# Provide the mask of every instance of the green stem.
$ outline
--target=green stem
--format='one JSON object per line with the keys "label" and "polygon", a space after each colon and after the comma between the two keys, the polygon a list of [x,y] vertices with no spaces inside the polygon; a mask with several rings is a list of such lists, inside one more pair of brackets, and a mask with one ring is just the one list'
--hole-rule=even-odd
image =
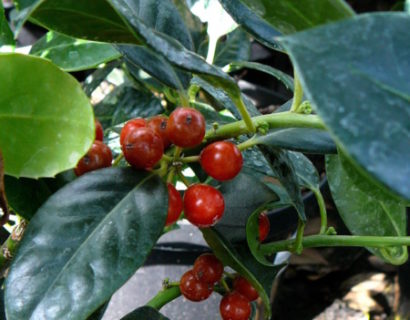
{"label": "green stem", "polygon": [[112,166],[114,167],[118,166],[119,163],[124,156],[124,155],[125,154],[121,153],[114,159],[114,163],[113,161]]}
{"label": "green stem", "polygon": [[[392,246],[397,246],[401,245],[410,246],[410,236],[406,237],[378,236],[357,236],[335,235],[315,235],[311,236],[307,236],[303,238],[302,244],[304,248],[317,247],[346,247],[350,246],[357,247],[365,247],[384,248]],[[288,239],[290,240],[285,240],[261,245],[260,250],[262,254],[269,255],[281,251],[293,251],[296,239]]]}
{"label": "green stem", "polygon": [[226,291],[226,292],[230,292],[231,291],[225,279],[223,278],[221,278],[220,282],[222,286]]}
{"label": "green stem", "polygon": [[179,90],[178,93],[181,105],[184,107],[189,107],[189,98],[185,91],[181,90]]}
{"label": "green stem", "polygon": [[322,195],[319,189],[313,188],[315,189],[311,189],[311,190],[314,194],[317,200],[320,212],[321,219],[321,223],[320,232],[319,232],[321,235],[326,234],[327,230],[327,213],[325,203]]}
{"label": "green stem", "polygon": [[171,287],[158,292],[158,294],[149,301],[146,305],[156,309],[159,310],[165,305],[175,299],[179,297],[181,294],[179,287],[174,286],[176,287]]}
{"label": "green stem", "polygon": [[241,151],[245,150],[254,146],[257,144],[257,140],[253,137],[237,145],[237,148]]}
{"label": "green stem", "polygon": [[186,186],[187,187],[189,187],[191,184],[182,173],[182,170],[181,172],[180,168],[177,169],[178,175],[180,179]]}
{"label": "green stem", "polygon": [[25,229],[28,224],[26,220],[22,220],[13,230],[11,234],[3,244],[0,249],[0,275],[2,276],[8,265],[15,253],[18,245],[22,239]]}
{"label": "green stem", "polygon": [[252,134],[256,132],[256,127],[251,116],[250,115],[244,103],[240,94],[240,93],[236,95],[234,94],[230,94],[230,97],[235,104],[238,110],[249,133],[253,133]]}
{"label": "green stem", "polygon": [[190,156],[182,158],[179,160],[184,163],[188,163],[197,162],[200,160],[200,156]]}
{"label": "green stem", "polygon": [[303,89],[299,80],[299,79],[295,69],[294,72],[294,93],[292,105],[290,111],[292,112],[296,112],[297,109],[302,102],[303,96]]}
{"label": "green stem", "polygon": [[305,222],[300,219],[299,218],[298,223],[296,238],[294,244],[293,250],[292,251],[298,254],[301,254],[303,250],[303,238],[305,226]]}
{"label": "green stem", "polygon": [[[313,128],[325,130],[325,126],[321,120],[317,115],[304,115],[291,112],[282,112],[280,113],[276,113],[254,117],[253,122],[256,126],[269,124],[269,128],[287,128],[291,127],[308,128]],[[211,139],[209,140],[228,138],[236,137],[240,135],[252,133],[248,128],[244,121],[240,120],[235,122],[223,125],[216,129],[211,129],[206,132],[205,139]]]}

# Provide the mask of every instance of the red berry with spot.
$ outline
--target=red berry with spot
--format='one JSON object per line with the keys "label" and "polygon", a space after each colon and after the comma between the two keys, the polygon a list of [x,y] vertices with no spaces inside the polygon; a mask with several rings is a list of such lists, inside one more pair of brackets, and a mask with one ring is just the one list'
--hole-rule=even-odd
{"label": "red berry with spot", "polygon": [[181,277],[180,282],[180,290],[184,297],[192,301],[201,301],[207,299],[211,294],[213,290],[213,286],[208,283],[198,280],[195,276],[192,270],[189,270]]}
{"label": "red berry with spot", "polygon": [[138,127],[140,128],[135,128],[131,131],[125,136],[123,146],[123,150],[124,156],[128,163],[134,167],[140,169],[148,169],[153,167],[161,158],[163,154],[163,143],[161,137],[151,129],[146,127]]}
{"label": "red berry with spot", "polygon": [[207,174],[217,180],[222,181],[229,180],[235,177],[240,171],[242,167],[243,163],[243,159],[242,155],[240,151],[235,144],[227,141],[218,141],[209,145],[202,150],[200,157],[200,162],[201,166]]}
{"label": "red berry with spot", "polygon": [[101,168],[110,167],[112,162],[112,154],[110,148],[101,141],[95,140],[92,146],[85,156],[79,160],[76,167],[74,171],[77,176],[80,176],[87,172],[99,169]]}
{"label": "red berry with spot", "polygon": [[247,279],[239,275],[234,279],[233,285],[233,289],[245,297],[250,301],[252,301],[256,300],[259,296],[258,292],[256,290],[250,283]]}
{"label": "red berry with spot", "polygon": [[239,293],[235,291],[229,293],[224,296],[220,303],[220,313],[223,320],[248,320],[250,316],[251,312],[251,306],[249,301],[243,296]]}
{"label": "red berry with spot", "polygon": [[196,184],[189,187],[185,192],[183,200],[185,217],[193,224],[199,227],[208,227],[214,225],[219,221],[223,214],[225,206],[223,196],[220,191],[208,185],[202,184]]}
{"label": "red berry with spot", "polygon": [[216,282],[220,281],[224,270],[224,267],[222,263],[215,255],[210,253],[207,253],[200,256],[196,259],[193,267],[193,271],[198,280],[212,284]]}
{"label": "red berry with spot", "polygon": [[183,209],[183,203],[182,198],[180,194],[172,184],[168,183],[167,185],[168,191],[168,212],[167,216],[166,223],[165,225],[168,226],[172,224],[177,221]]}
{"label": "red berry with spot", "polygon": [[200,112],[192,108],[185,108],[179,107],[172,112],[168,120],[167,127],[167,134],[170,141],[176,145],[184,148],[189,147],[193,147],[201,143],[205,135],[206,126],[204,117]]}
{"label": "red berry with spot", "polygon": [[133,131],[137,128],[146,127],[146,120],[142,118],[134,118],[136,119],[132,119],[127,122],[126,122],[121,131],[120,136],[120,143],[122,150],[123,148],[125,138],[129,133]]}
{"label": "red berry with spot", "polygon": [[258,218],[259,232],[259,241],[262,242],[266,239],[269,233],[270,229],[270,223],[269,219],[265,213],[261,213]]}
{"label": "red berry with spot", "polygon": [[95,140],[102,141],[103,141],[104,136],[102,124],[96,119],[95,120]]}
{"label": "red berry with spot", "polygon": [[147,127],[151,128],[154,131],[162,137],[164,145],[165,150],[171,143],[167,135],[167,125],[168,119],[167,117],[162,115],[158,115],[150,119],[147,123]]}

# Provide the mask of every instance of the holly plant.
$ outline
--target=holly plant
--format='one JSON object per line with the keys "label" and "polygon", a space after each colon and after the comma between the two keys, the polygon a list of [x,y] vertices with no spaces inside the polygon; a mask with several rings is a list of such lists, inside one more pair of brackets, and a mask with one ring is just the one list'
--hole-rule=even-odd
{"label": "holly plant", "polygon": [[[111,296],[142,266],[161,235],[176,229],[180,220],[185,219],[200,230],[211,251],[198,257],[192,267],[179,279],[167,280],[159,294],[122,319],[165,319],[160,308],[181,295],[192,301],[201,301],[212,295],[221,295],[220,314],[222,319],[248,319],[254,316],[255,300],[262,304],[266,320],[271,314],[269,295],[274,279],[287,263],[275,254],[282,251],[298,254],[311,247],[363,246],[387,263],[398,265],[407,261],[410,238],[406,234],[406,207],[410,200],[410,17],[407,11],[357,14],[342,0],[231,0],[207,1],[161,0],[15,0],[16,11],[12,18],[13,34],[0,7],[0,148],[0,195],[3,226],[11,233],[2,246],[0,264],[4,281],[4,313],[8,320],[69,319],[100,319]],[[273,77],[293,94],[293,98],[273,111],[261,113],[238,82],[244,69]],[[251,40],[289,57],[294,69],[293,77],[273,67],[250,60]],[[15,53],[15,39],[27,21],[48,29],[47,33],[34,44],[28,54]],[[298,220],[289,236],[278,240],[272,230],[275,209],[291,206]],[[326,207],[320,187],[327,178],[337,211],[351,234],[341,234],[327,223]],[[302,196],[309,193],[317,199],[320,228],[314,235],[304,235],[307,217]],[[319,173],[308,157],[311,153],[326,156],[326,169]],[[79,83],[70,73],[85,70],[89,76]]]}

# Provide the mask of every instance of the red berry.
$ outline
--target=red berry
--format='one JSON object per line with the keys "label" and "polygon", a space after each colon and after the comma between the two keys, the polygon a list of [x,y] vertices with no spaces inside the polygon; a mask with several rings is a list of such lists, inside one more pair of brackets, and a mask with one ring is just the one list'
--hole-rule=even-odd
{"label": "red berry", "polygon": [[259,295],[255,288],[251,285],[247,279],[239,275],[234,279],[233,285],[233,289],[245,297],[250,301],[252,301],[256,300],[259,296]]}
{"label": "red berry", "polygon": [[192,108],[183,108],[179,107],[172,112],[168,120],[167,129],[167,134],[170,141],[176,145],[182,147],[193,147],[201,143],[204,137],[206,127],[205,120],[202,114],[198,111]]}
{"label": "red berry", "polygon": [[205,253],[207,254],[203,254],[196,259],[193,267],[193,271],[198,280],[212,284],[216,282],[220,281],[223,273],[224,267],[220,260],[214,255],[209,253]]}
{"label": "red berry", "polygon": [[183,208],[183,204],[181,195],[180,194],[172,184],[168,183],[167,185],[168,191],[168,212],[166,222],[166,226],[170,225],[177,221],[181,213]]}
{"label": "red berry", "polygon": [[211,144],[204,148],[201,153],[200,158],[200,163],[202,167],[208,175],[218,180],[223,181],[231,179],[235,177],[240,171],[242,167],[243,163],[243,158],[241,153],[239,149],[233,143],[226,141],[219,141]]}
{"label": "red berry", "polygon": [[112,158],[112,154],[110,148],[101,141],[95,140],[92,146],[85,156],[79,160],[76,167],[74,171],[77,176],[80,176],[87,172],[95,170],[102,168],[111,166]]}
{"label": "red berry", "polygon": [[103,141],[104,136],[103,129],[103,128],[100,122],[96,119],[95,120],[95,140]]}
{"label": "red berry", "polygon": [[167,125],[168,119],[167,117],[162,115],[158,115],[150,119],[147,123],[147,127],[151,128],[154,131],[159,135],[160,135],[163,140],[165,150],[171,143],[169,139],[168,140],[167,131]]}
{"label": "red berry", "polygon": [[195,276],[192,270],[188,270],[181,278],[180,283],[180,289],[185,298],[192,301],[201,301],[207,299],[211,294],[213,290],[213,286],[205,282],[198,280]]}
{"label": "red berry", "polygon": [[133,131],[137,128],[144,127],[146,127],[146,120],[142,118],[134,118],[136,119],[132,119],[127,122],[126,122],[121,131],[120,136],[120,144],[123,149],[123,147],[125,138],[129,133]]}
{"label": "red berry", "polygon": [[220,303],[220,313],[223,320],[248,320],[250,316],[251,312],[251,306],[249,301],[243,296],[239,292],[233,291],[224,296]]}
{"label": "red berry", "polygon": [[123,150],[124,156],[128,163],[136,168],[141,169],[148,169],[154,166],[161,158],[163,154],[163,143],[161,137],[149,128],[145,127],[138,127],[140,128],[135,128],[131,131],[125,136],[123,146]]}
{"label": "red berry", "polygon": [[202,184],[196,184],[189,187],[185,192],[183,200],[184,202],[184,209],[185,217],[193,224],[199,227],[208,227],[216,224],[223,214],[225,205],[223,196],[220,191],[208,185]]}
{"label": "red berry", "polygon": [[259,230],[259,241],[262,242],[266,239],[269,233],[270,229],[270,223],[269,219],[265,213],[261,213],[258,218]]}

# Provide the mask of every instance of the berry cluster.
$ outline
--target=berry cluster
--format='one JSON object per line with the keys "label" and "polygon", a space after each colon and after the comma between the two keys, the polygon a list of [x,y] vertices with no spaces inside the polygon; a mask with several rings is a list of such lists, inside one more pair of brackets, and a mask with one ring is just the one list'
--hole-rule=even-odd
{"label": "berry cluster", "polygon": [[[181,292],[186,299],[197,302],[207,299],[212,293],[214,289],[215,283],[223,281],[222,278],[224,267],[222,263],[212,254],[203,254],[197,258],[192,269],[188,271],[181,277],[180,284],[180,288]],[[257,291],[253,287],[243,276],[236,275],[232,282],[232,292],[228,287],[220,303],[220,313],[223,320],[248,320],[251,313],[251,307],[250,302],[256,300],[259,296]]]}

